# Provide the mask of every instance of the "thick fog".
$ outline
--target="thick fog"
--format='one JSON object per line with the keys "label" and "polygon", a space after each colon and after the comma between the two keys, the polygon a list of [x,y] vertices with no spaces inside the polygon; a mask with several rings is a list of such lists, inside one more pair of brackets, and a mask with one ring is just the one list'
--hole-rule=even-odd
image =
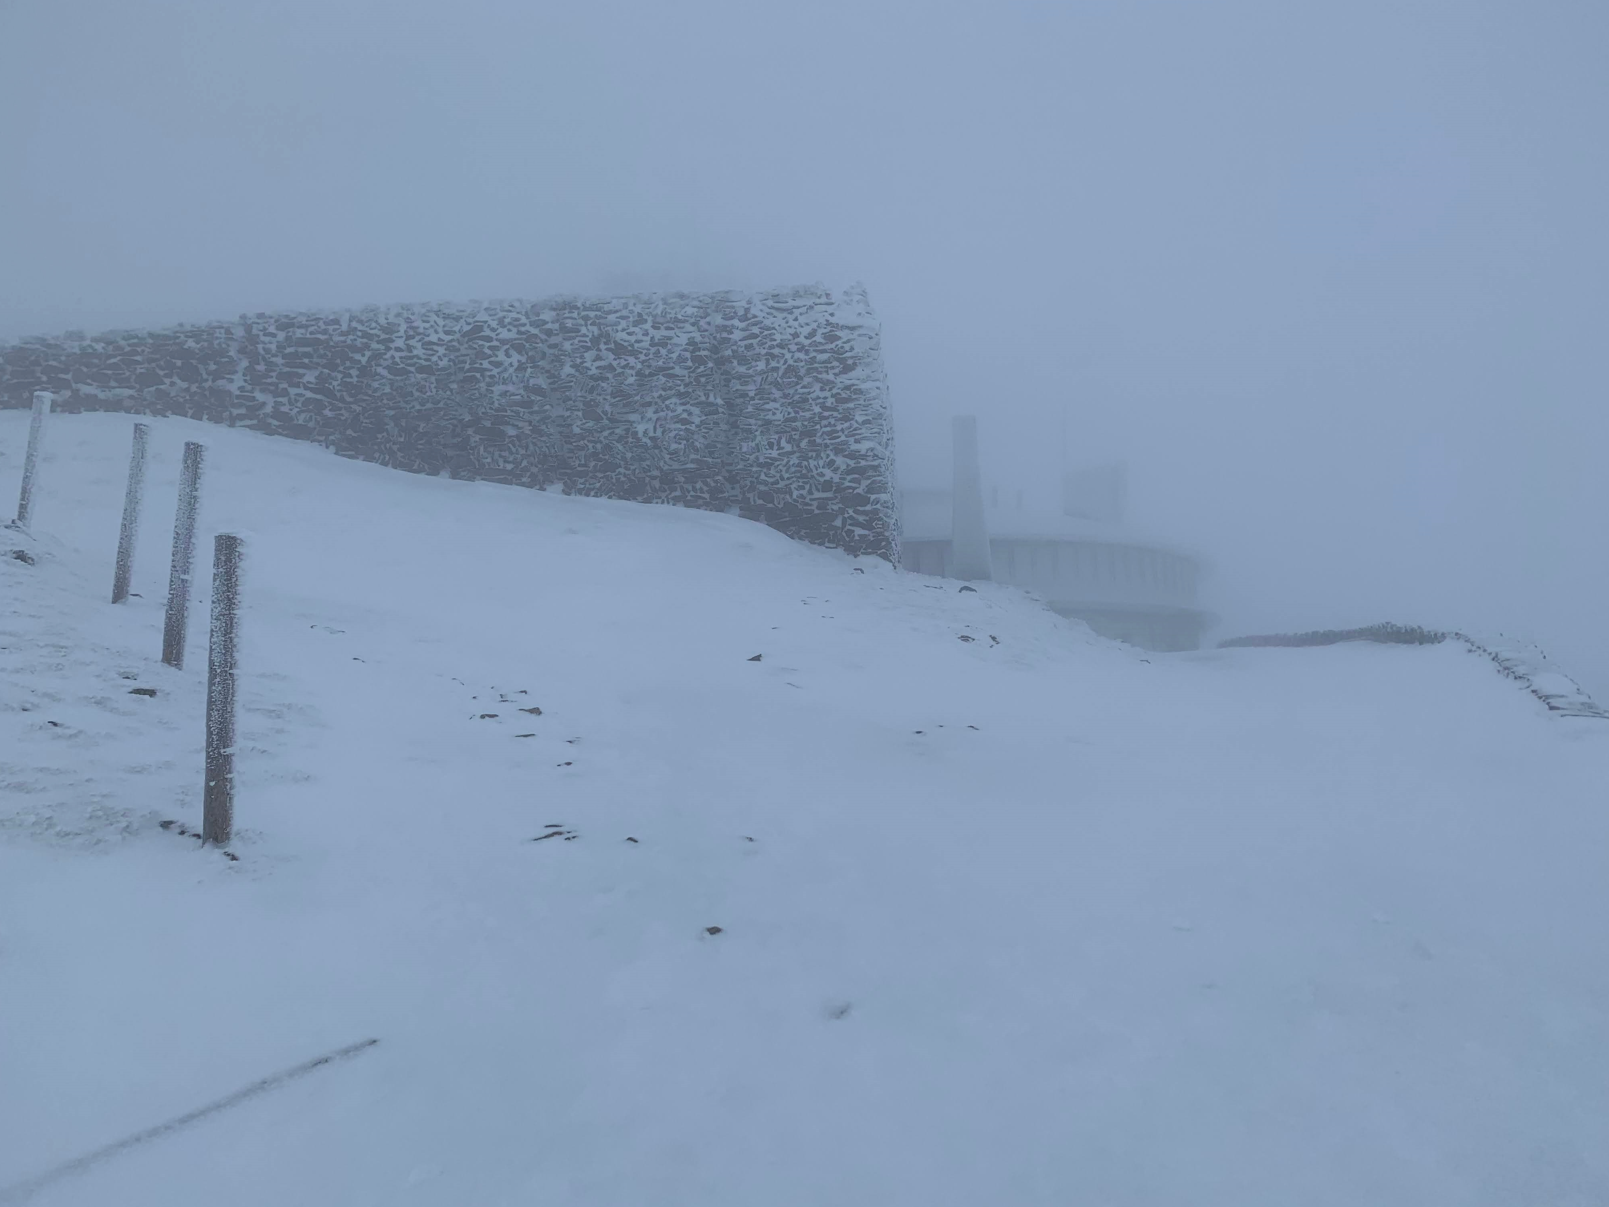
{"label": "thick fog", "polygon": [[0,0],[0,337],[367,303],[864,281],[881,316],[905,482],[943,484],[951,414],[977,413],[988,479],[1051,493],[1064,455],[1073,462],[1127,459],[1135,521],[1210,558],[1207,605],[1223,615],[1222,633],[1393,620],[1531,635],[1602,696],[1609,696],[1609,655],[1599,619],[1609,604],[1609,407],[1609,8],[1599,0],[1219,0],[969,3],[422,0]]}

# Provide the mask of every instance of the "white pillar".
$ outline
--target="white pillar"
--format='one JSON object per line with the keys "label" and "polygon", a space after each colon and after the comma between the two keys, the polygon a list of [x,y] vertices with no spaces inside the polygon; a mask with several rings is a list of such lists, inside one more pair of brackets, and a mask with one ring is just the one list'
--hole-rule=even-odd
{"label": "white pillar", "polygon": [[49,391],[35,391],[23,467],[19,503],[14,526],[25,531],[30,529],[33,493],[37,485],[43,430],[54,399]]}
{"label": "white pillar", "polygon": [[952,434],[954,462],[950,576],[964,580],[992,580],[992,565],[982,492],[976,418],[972,416],[954,417]]}

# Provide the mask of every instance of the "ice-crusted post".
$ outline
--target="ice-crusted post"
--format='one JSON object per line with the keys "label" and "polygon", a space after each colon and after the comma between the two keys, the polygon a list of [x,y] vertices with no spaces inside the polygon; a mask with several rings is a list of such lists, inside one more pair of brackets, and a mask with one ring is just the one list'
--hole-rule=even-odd
{"label": "ice-crusted post", "polygon": [[41,445],[46,418],[51,408],[53,397],[49,391],[34,391],[33,402],[15,526],[27,530],[31,520],[32,498],[37,481]]}
{"label": "ice-crusted post", "polygon": [[112,600],[114,604],[126,601],[130,593],[132,566],[143,494],[149,425],[136,422],[133,427],[132,449],[114,573]]}
{"label": "ice-crusted post", "polygon": [[232,836],[234,795],[234,755],[236,720],[236,680],[240,566],[243,540],[237,535],[221,534],[215,536],[206,712],[205,774],[202,835],[203,843],[225,846]]}
{"label": "ice-crusted post", "polygon": [[164,627],[162,662],[175,668],[182,668],[187,631],[187,615],[194,554],[194,532],[204,448],[197,442],[186,442],[183,455],[170,568],[170,580]]}

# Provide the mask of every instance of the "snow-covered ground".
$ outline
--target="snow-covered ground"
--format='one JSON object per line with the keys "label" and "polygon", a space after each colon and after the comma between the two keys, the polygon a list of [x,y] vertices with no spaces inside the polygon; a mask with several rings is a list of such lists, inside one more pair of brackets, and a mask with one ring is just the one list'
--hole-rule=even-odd
{"label": "snow-covered ground", "polygon": [[[732,517],[411,476],[250,433],[158,420],[132,602],[107,603],[131,420],[90,414],[53,418],[34,513],[36,564],[0,561],[0,1189],[19,1183],[326,1051],[375,1036],[375,1047],[32,1192],[34,1204],[794,1207],[1553,1205],[1609,1203],[1609,722],[1559,717],[1460,644],[1144,655],[1097,639],[1006,588],[967,590],[806,546]],[[214,531],[247,537],[237,862],[178,832],[199,825],[206,607],[197,603],[184,672],[157,661],[177,465],[184,438],[207,443],[197,595],[203,597]],[[27,415],[0,412],[0,502],[14,500]]]}

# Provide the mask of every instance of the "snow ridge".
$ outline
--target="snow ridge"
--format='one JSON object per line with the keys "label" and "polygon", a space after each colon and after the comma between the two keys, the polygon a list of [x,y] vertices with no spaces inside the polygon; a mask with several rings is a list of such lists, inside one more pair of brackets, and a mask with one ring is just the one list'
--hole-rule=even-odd
{"label": "snow ridge", "polygon": [[1299,633],[1249,635],[1220,641],[1219,648],[1307,648],[1353,642],[1367,642],[1390,645],[1431,645],[1453,640],[1490,659],[1504,676],[1520,684],[1553,714],[1609,720],[1609,711],[1597,704],[1574,679],[1549,661],[1538,646],[1499,635],[1480,639],[1461,631],[1428,629],[1423,627],[1385,622],[1347,630],[1316,630]]}

